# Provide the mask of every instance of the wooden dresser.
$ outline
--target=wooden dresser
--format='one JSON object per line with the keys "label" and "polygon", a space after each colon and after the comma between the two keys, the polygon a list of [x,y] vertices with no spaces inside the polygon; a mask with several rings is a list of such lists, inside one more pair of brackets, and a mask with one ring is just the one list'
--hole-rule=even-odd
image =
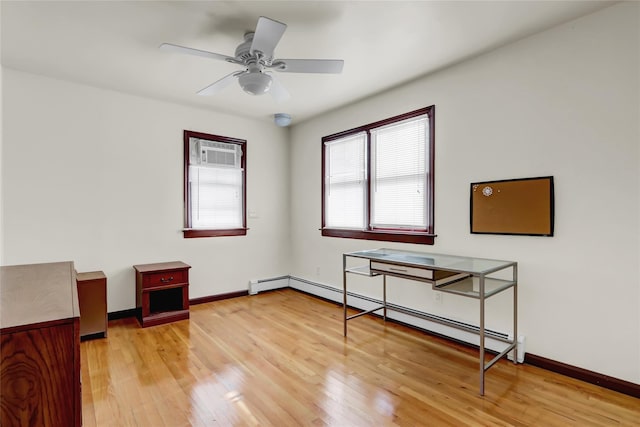
{"label": "wooden dresser", "polygon": [[11,266],[2,266],[0,277],[0,332],[1,338],[0,407],[0,426],[82,426],[80,366],[79,307],[74,266],[72,262],[55,263]]}

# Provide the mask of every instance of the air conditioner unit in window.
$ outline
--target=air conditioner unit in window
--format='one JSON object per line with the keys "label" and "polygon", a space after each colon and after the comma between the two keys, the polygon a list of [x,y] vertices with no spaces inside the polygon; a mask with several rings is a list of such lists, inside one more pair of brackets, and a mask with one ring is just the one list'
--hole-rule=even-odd
{"label": "air conditioner unit in window", "polygon": [[212,141],[200,140],[199,143],[198,163],[202,166],[225,167],[240,168],[241,152],[240,145]]}

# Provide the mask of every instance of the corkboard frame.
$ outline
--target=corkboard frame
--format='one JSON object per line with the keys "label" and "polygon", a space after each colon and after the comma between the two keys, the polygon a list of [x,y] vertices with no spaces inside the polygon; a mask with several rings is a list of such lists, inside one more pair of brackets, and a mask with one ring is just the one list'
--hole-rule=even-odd
{"label": "corkboard frame", "polygon": [[543,177],[525,178],[470,183],[470,229],[472,234],[490,234],[513,235],[542,236],[554,236],[554,183],[552,175]]}

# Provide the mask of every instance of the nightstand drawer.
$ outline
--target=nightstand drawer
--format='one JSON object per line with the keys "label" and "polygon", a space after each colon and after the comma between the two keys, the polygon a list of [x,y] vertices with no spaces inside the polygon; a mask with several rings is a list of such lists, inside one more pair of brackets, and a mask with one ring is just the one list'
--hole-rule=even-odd
{"label": "nightstand drawer", "polygon": [[162,286],[168,286],[176,284],[184,283],[188,282],[188,270],[175,270],[173,271],[166,271],[155,273],[147,273],[143,275],[143,288]]}

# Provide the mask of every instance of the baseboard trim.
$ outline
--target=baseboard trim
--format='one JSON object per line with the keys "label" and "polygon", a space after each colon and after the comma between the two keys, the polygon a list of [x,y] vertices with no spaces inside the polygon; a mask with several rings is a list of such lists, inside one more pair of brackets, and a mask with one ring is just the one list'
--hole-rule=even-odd
{"label": "baseboard trim", "polygon": [[239,291],[221,294],[212,295],[203,297],[194,298],[189,300],[190,305],[194,305],[212,302],[227,299],[240,297],[249,295],[248,289],[244,291]]}
{"label": "baseboard trim", "polygon": [[122,311],[109,312],[108,315],[108,321],[123,319],[132,317],[136,317],[137,315],[138,310],[134,308],[133,309],[121,310]]}
{"label": "baseboard trim", "polygon": [[595,385],[638,398],[640,398],[640,385],[613,377],[560,362],[533,354],[527,353],[525,356],[525,363],[538,367]]}

